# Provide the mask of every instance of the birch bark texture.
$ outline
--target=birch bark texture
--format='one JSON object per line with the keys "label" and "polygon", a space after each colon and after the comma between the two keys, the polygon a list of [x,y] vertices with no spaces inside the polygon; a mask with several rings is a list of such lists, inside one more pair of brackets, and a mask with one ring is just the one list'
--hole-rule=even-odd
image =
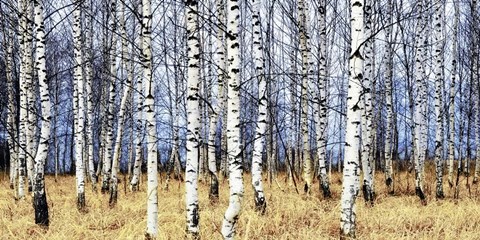
{"label": "birch bark texture", "polygon": [[361,98],[361,85],[363,78],[364,59],[362,42],[364,41],[364,15],[363,10],[364,4],[363,0],[350,1],[351,15],[351,51],[349,59],[349,75],[347,99],[346,131],[345,136],[345,155],[343,174],[341,202],[341,218],[340,222],[341,232],[341,238],[355,238],[356,224],[356,209],[355,202],[359,189],[359,183],[360,167],[359,158],[361,130],[361,114],[362,110],[359,105]]}
{"label": "birch bark texture", "polygon": [[453,30],[452,53],[452,69],[449,98],[449,140],[448,163],[448,180],[449,186],[451,189],[454,185],[453,177],[454,173],[455,146],[455,101],[456,93],[455,88],[458,77],[458,33],[460,14],[459,3],[454,2],[454,23]]}
{"label": "birch bark texture", "polygon": [[74,133],[76,177],[77,199],[77,208],[82,211],[85,209],[85,165],[83,160],[84,142],[85,111],[84,102],[84,78],[83,73],[84,67],[82,45],[82,9],[83,7],[81,2],[76,2],[73,14],[73,27],[74,49],[74,60],[75,64],[74,71],[74,102],[73,106],[74,116],[74,125],[75,129]]}
{"label": "birch bark texture", "polygon": [[47,201],[45,189],[44,172],[45,163],[48,156],[48,152],[50,133],[50,122],[51,118],[50,111],[50,105],[48,81],[46,74],[45,42],[44,21],[44,12],[43,1],[39,0],[34,0],[34,19],[36,43],[35,62],[35,72],[37,73],[40,92],[41,115],[40,122],[41,127],[40,134],[40,140],[35,158],[35,168],[34,189],[33,187],[34,197],[33,201],[35,212],[35,223],[44,226],[49,226],[49,218]]}
{"label": "birch bark texture", "polygon": [[305,0],[299,0],[298,3],[299,25],[300,45],[300,50],[302,58],[302,76],[301,99],[301,130],[303,146],[303,178],[305,182],[304,189],[305,193],[309,194],[311,190],[311,186],[313,181],[313,163],[310,154],[310,149],[308,125],[309,108],[308,103],[310,84],[310,62],[309,39],[307,21],[307,15],[308,9]]}
{"label": "birch bark texture", "polygon": [[388,194],[394,194],[394,182],[392,154],[393,154],[393,136],[394,128],[393,123],[394,123],[393,100],[393,49],[391,40],[392,30],[392,23],[393,5],[392,0],[387,0],[387,12],[389,13],[387,19],[387,24],[385,31],[385,54],[384,59],[385,67],[384,65],[385,89],[386,110],[387,114],[386,119],[386,123],[385,152],[385,181],[387,188]]}
{"label": "birch bark texture", "polygon": [[425,19],[425,15],[424,11],[427,9],[424,0],[421,0],[417,2],[417,24],[415,30],[416,39],[415,46],[415,70],[414,74],[417,96],[417,100],[415,101],[414,116],[413,122],[414,120],[415,137],[414,141],[415,151],[414,161],[415,173],[415,192],[424,205],[426,200],[424,193],[424,168],[426,149],[426,118],[425,118],[427,107],[426,101],[427,97],[426,72],[425,70],[426,50],[427,39],[425,34],[427,25]]}
{"label": "birch bark texture", "polygon": [[141,61],[143,69],[143,81],[146,83],[145,90],[146,95],[144,104],[146,124],[147,142],[147,226],[145,236],[148,239],[156,239],[158,232],[158,186],[157,163],[157,143],[155,107],[154,103],[155,97],[155,87],[152,75],[151,33],[152,29],[151,0],[142,0],[142,21],[141,25],[142,39],[142,48]]}
{"label": "birch bark texture", "polygon": [[254,56],[255,72],[258,83],[258,115],[255,133],[251,172],[252,176],[252,183],[254,191],[254,196],[255,210],[264,215],[266,208],[266,202],[263,185],[262,176],[262,158],[265,142],[265,135],[267,124],[267,83],[264,70],[265,62],[263,54],[262,39],[260,15],[260,0],[252,0],[253,47]]}
{"label": "birch bark texture", "polygon": [[373,142],[373,136],[372,132],[373,126],[372,122],[373,116],[372,96],[371,94],[372,84],[374,76],[374,43],[372,19],[373,19],[372,0],[364,0],[364,32],[365,36],[364,47],[364,69],[363,78],[361,82],[362,90],[362,98],[360,101],[361,115],[361,127],[362,139],[361,154],[363,177],[363,183],[362,190],[364,199],[367,204],[373,205],[374,201],[373,163],[373,159],[371,159],[371,154]]}
{"label": "birch bark texture", "polygon": [[326,26],[327,18],[327,14],[326,10],[327,6],[326,0],[319,0],[319,12],[320,44],[319,55],[320,59],[319,64],[318,91],[318,99],[315,108],[319,110],[319,114],[315,114],[316,122],[317,151],[319,167],[319,184],[325,198],[330,198],[331,196],[329,179],[326,162],[327,158],[326,153],[327,137],[327,126],[328,122],[327,109],[327,90],[328,86],[327,69],[327,30]]}
{"label": "birch bark texture", "polygon": [[225,213],[222,225],[221,233],[225,239],[234,239],[235,235],[238,218],[240,214],[244,191],[243,180],[242,147],[240,139],[240,74],[240,56],[239,33],[240,13],[239,2],[236,0],[227,0],[227,7],[228,11],[227,22],[227,38],[226,42],[227,48],[227,59],[228,63],[227,76],[228,81],[227,100],[227,117],[226,121],[227,129],[227,146],[229,185],[230,190],[229,205]]}
{"label": "birch bark texture", "polygon": [[186,202],[186,213],[187,233],[195,238],[199,236],[199,219],[198,196],[198,176],[200,144],[200,114],[199,103],[200,97],[199,93],[200,77],[200,44],[198,24],[198,0],[186,0],[187,32],[187,53],[188,57],[187,90],[187,119],[186,168],[185,172]]}
{"label": "birch bark texture", "polygon": [[435,155],[436,177],[436,198],[440,199],[444,198],[443,185],[443,145],[444,141],[443,116],[443,94],[444,74],[444,53],[443,48],[444,44],[443,29],[443,18],[445,5],[443,0],[439,0],[434,5],[434,14],[433,18],[434,32],[433,36],[434,38],[434,54],[433,58],[434,62],[435,88],[435,111],[436,121],[435,144]]}

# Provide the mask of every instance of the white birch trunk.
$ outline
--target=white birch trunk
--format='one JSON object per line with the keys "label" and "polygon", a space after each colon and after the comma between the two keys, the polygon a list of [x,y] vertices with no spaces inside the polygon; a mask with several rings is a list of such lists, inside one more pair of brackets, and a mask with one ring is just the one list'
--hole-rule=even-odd
{"label": "white birch trunk", "polygon": [[35,158],[35,164],[34,199],[33,201],[35,210],[35,223],[41,225],[48,226],[49,224],[48,208],[45,189],[44,172],[44,168],[46,160],[48,157],[48,150],[50,134],[50,104],[48,82],[46,75],[45,46],[44,20],[43,17],[43,2],[40,0],[34,0],[34,16],[36,44],[35,63],[35,71],[37,74],[39,83],[41,108],[42,112],[40,120],[41,127],[40,140]]}
{"label": "white birch trunk", "polygon": [[443,123],[443,100],[442,102],[443,95],[444,73],[443,74],[444,65],[443,67],[444,60],[443,54],[444,38],[442,32],[443,28],[444,2],[439,0],[434,6],[434,17],[433,21],[434,29],[434,60],[435,90],[435,107],[436,123],[435,146],[436,181],[436,198],[439,199],[444,198],[443,185],[443,140],[444,136]]}
{"label": "white birch trunk", "polygon": [[18,6],[20,19],[19,30],[18,28],[19,36],[19,45],[21,57],[20,74],[19,84],[20,96],[20,102],[19,117],[20,121],[19,126],[19,150],[18,163],[17,163],[19,175],[18,189],[18,193],[17,197],[21,199],[25,198],[26,162],[26,158],[27,152],[26,153],[27,144],[26,139],[27,125],[27,95],[26,76],[26,54],[25,52],[26,44],[25,44],[27,32],[26,30],[27,22],[26,16],[27,2],[26,0],[18,0]]}
{"label": "white birch trunk", "polygon": [[317,154],[318,158],[319,176],[319,184],[325,198],[331,198],[329,179],[327,172],[326,157],[326,147],[327,141],[326,137],[327,133],[327,124],[328,120],[327,111],[327,69],[327,33],[326,22],[327,18],[326,7],[327,7],[326,0],[320,0],[319,7],[319,12],[320,44],[319,55],[320,59],[319,64],[318,92],[317,103],[314,108],[319,110],[319,114],[315,114],[316,122]]}
{"label": "white birch trunk", "polygon": [[33,27],[32,18],[33,6],[31,2],[27,1],[27,5],[25,14],[25,32],[26,30],[25,39],[24,58],[25,64],[24,71],[26,98],[26,105],[21,105],[27,108],[26,127],[26,161],[28,185],[28,192],[32,192],[34,177],[34,163],[35,151],[36,151],[35,147],[36,117],[37,111],[35,105],[35,85],[33,81],[33,55],[32,51],[33,47]]}
{"label": "white birch trunk", "polygon": [[385,81],[385,88],[386,110],[387,114],[386,118],[386,122],[385,153],[385,182],[387,187],[387,191],[390,195],[394,193],[394,189],[393,166],[392,157],[393,133],[394,129],[393,122],[394,124],[393,101],[393,87],[392,89],[393,81],[393,52],[391,40],[392,27],[390,26],[392,23],[393,6],[392,1],[394,0],[388,0],[387,4],[388,19],[387,23],[388,25],[385,30],[385,37],[386,41],[384,63],[385,61],[385,69],[384,73]]}
{"label": "white birch trunk", "polygon": [[[135,146],[135,160],[133,168],[133,173],[132,178],[130,182],[130,187],[131,191],[135,191],[139,190],[139,183],[141,171],[142,159],[143,154],[142,150],[144,135],[144,126],[145,126],[143,105],[144,103],[144,87],[143,82],[141,77],[138,77],[135,84],[134,98],[136,98],[136,110],[134,116],[136,122],[135,127],[135,140],[134,138]],[[144,41],[140,38],[136,38],[142,41]]]}
{"label": "white birch trunk", "polygon": [[260,14],[260,0],[253,0],[252,4],[253,44],[255,71],[258,81],[258,89],[259,93],[258,98],[258,117],[256,127],[254,142],[251,173],[252,175],[252,183],[254,191],[254,195],[255,209],[262,214],[264,214],[266,209],[266,202],[263,185],[262,176],[262,158],[265,142],[265,133],[267,125],[267,91],[266,87],[267,83],[264,70],[265,62],[263,54]]}
{"label": "white birch trunk", "polygon": [[158,229],[158,186],[157,163],[156,122],[154,101],[155,85],[152,75],[151,30],[152,15],[151,14],[151,4],[150,0],[142,0],[142,44],[142,57],[141,61],[143,65],[143,79],[146,83],[145,90],[146,95],[144,108],[145,112],[147,139],[147,182],[147,219],[146,238],[151,238],[153,239],[157,237]]}
{"label": "white birch trunk", "polygon": [[424,185],[424,168],[426,149],[426,120],[425,116],[426,112],[426,103],[427,93],[425,65],[426,47],[427,40],[425,34],[426,24],[423,11],[426,9],[424,5],[424,0],[417,1],[417,20],[418,20],[416,28],[415,59],[415,80],[417,95],[417,99],[415,102],[414,116],[415,136],[415,154],[414,158],[415,170],[415,190],[422,203],[425,204]]}
{"label": "white birch trunk", "polygon": [[298,0],[299,22],[300,48],[302,59],[302,77],[301,100],[301,126],[303,146],[303,178],[305,182],[304,189],[305,193],[309,194],[311,190],[311,186],[313,179],[313,163],[310,154],[309,134],[308,127],[308,108],[309,110],[308,101],[308,95],[310,89],[309,72],[310,67],[309,65],[310,61],[309,54],[308,41],[309,37],[307,31],[308,31],[307,22],[307,12],[308,12],[305,0]]}
{"label": "white birch trunk", "polygon": [[110,12],[111,10],[110,21],[111,38],[110,59],[110,79],[109,96],[107,104],[107,113],[106,111],[107,118],[104,124],[106,124],[106,138],[104,150],[103,161],[103,168],[102,185],[101,192],[106,193],[109,189],[111,172],[114,138],[114,133],[113,124],[115,107],[116,91],[115,92],[116,87],[117,71],[116,65],[117,43],[117,36],[116,29],[117,19],[116,15],[117,11],[117,4],[116,0],[111,0],[111,5]]}
{"label": "white birch trunk", "polygon": [[361,44],[364,40],[364,16],[363,12],[364,0],[353,0],[351,4],[351,52],[349,60],[349,80],[348,85],[346,125],[345,144],[345,155],[343,174],[341,202],[341,219],[340,223],[341,229],[341,236],[348,238],[355,238],[356,224],[356,210],[355,201],[358,194],[360,169],[359,157],[361,130],[360,126],[361,120],[361,110],[358,105],[361,97],[361,87],[363,71],[363,53]]}
{"label": "white birch trunk", "polygon": [[365,38],[366,38],[364,46],[364,69],[362,85],[362,98],[360,104],[360,109],[362,117],[361,119],[362,137],[362,145],[361,154],[363,177],[363,187],[362,185],[363,196],[367,204],[373,205],[374,198],[373,179],[373,172],[371,154],[371,147],[373,143],[372,127],[373,109],[371,95],[372,81],[374,76],[373,72],[374,68],[373,64],[374,58],[373,46],[374,42],[372,35],[372,0],[364,0],[364,30]]}
{"label": "white birch trunk", "polygon": [[225,16],[225,5],[223,0],[216,0],[216,7],[218,18],[217,24],[218,24],[216,35],[216,44],[215,63],[218,86],[218,100],[211,115],[209,131],[208,154],[208,166],[211,178],[211,183],[209,195],[210,199],[215,201],[219,198],[218,181],[218,175],[216,163],[216,148],[215,144],[217,125],[221,115],[220,114],[224,107],[224,89],[226,64],[225,57],[226,48],[224,42],[225,38],[225,34],[221,26],[223,25]]}
{"label": "white birch trunk", "polygon": [[457,67],[458,51],[457,47],[458,43],[458,32],[460,13],[458,3],[454,3],[454,9],[455,14],[454,19],[452,49],[452,69],[449,99],[449,128],[450,132],[449,135],[448,168],[448,182],[451,189],[454,184],[453,180],[455,152],[455,97],[456,93],[455,88],[457,77]]}
{"label": "white birch trunk", "polygon": [[240,138],[240,98],[239,94],[240,80],[240,57],[239,34],[240,12],[238,0],[227,0],[228,17],[227,18],[227,42],[226,40],[228,68],[227,71],[228,76],[227,105],[227,117],[226,121],[227,129],[227,148],[229,176],[229,184],[230,190],[229,205],[225,213],[222,225],[221,233],[225,239],[234,239],[236,230],[237,222],[241,210],[241,206],[244,192],[243,179],[243,169],[241,151],[242,148]]}
{"label": "white birch trunk", "polygon": [[199,93],[200,79],[200,43],[198,31],[198,0],[186,0],[187,34],[188,73],[187,78],[187,139],[186,148],[187,152],[186,157],[185,181],[186,193],[186,224],[187,233],[195,238],[199,236],[199,225],[198,189],[198,179],[200,143],[200,112],[199,105],[200,97]]}
{"label": "white birch trunk", "polygon": [[87,118],[85,129],[86,127],[86,144],[87,152],[89,177],[91,182],[93,191],[96,191],[97,187],[97,176],[95,171],[93,151],[93,122],[94,118],[93,95],[92,89],[93,73],[93,30],[93,18],[90,1],[85,1],[84,6],[86,11],[89,15],[84,31],[85,35],[85,52],[84,50],[85,58],[85,75],[86,89],[85,95],[87,99],[87,115],[86,120]]}
{"label": "white birch trunk", "polygon": [[117,124],[117,133],[114,146],[115,145],[112,162],[112,166],[110,188],[110,198],[109,202],[110,206],[115,206],[117,202],[118,192],[118,176],[120,160],[121,150],[121,142],[123,134],[123,130],[125,126],[125,113],[127,100],[130,98],[130,91],[132,88],[131,84],[133,79],[133,67],[130,63],[130,57],[128,52],[128,48],[125,17],[126,3],[123,3],[123,8],[121,12],[120,18],[122,43],[122,60],[123,66],[122,68],[127,70],[127,76],[126,81],[123,87],[123,91],[121,100],[120,105],[120,109],[118,113]]}
{"label": "white birch trunk", "polygon": [[84,137],[83,135],[84,131],[85,114],[84,107],[84,89],[83,66],[82,39],[82,7],[81,3],[76,3],[73,15],[74,58],[74,97],[73,101],[75,102],[73,105],[75,128],[74,134],[75,144],[75,154],[76,176],[77,202],[77,208],[82,211],[85,209],[85,177],[84,173],[85,167],[83,159],[84,147],[83,143]]}

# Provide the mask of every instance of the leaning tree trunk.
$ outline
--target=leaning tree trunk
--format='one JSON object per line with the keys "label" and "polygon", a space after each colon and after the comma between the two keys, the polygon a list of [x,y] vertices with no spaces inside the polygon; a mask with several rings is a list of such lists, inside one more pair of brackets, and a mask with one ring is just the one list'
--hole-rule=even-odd
{"label": "leaning tree trunk", "polygon": [[145,112],[147,139],[147,148],[148,152],[147,159],[147,212],[147,227],[145,235],[147,239],[153,239],[157,237],[158,227],[158,186],[157,163],[157,142],[155,109],[154,100],[155,86],[152,75],[151,33],[152,29],[151,24],[152,20],[151,9],[151,4],[150,0],[142,0],[142,26],[141,30],[142,34],[142,56],[141,60],[143,67],[143,79],[146,83],[145,90],[146,96],[144,106]]}
{"label": "leaning tree trunk", "polygon": [[359,158],[361,130],[360,126],[362,109],[358,106],[361,96],[361,87],[363,71],[362,41],[364,41],[364,27],[363,10],[364,0],[356,0],[351,2],[351,51],[349,63],[350,73],[348,85],[346,124],[345,143],[345,155],[343,174],[341,204],[341,236],[344,238],[355,238],[356,224],[356,216],[355,201],[358,194],[359,186],[359,179],[360,167]]}
{"label": "leaning tree trunk", "polygon": [[239,92],[240,84],[240,61],[239,36],[240,10],[238,0],[227,0],[228,17],[227,18],[227,39],[226,43],[227,49],[228,63],[227,75],[228,73],[227,108],[227,117],[226,121],[227,129],[227,146],[229,177],[230,196],[229,205],[225,213],[222,225],[221,233],[225,239],[234,239],[236,230],[237,222],[240,212],[244,191],[243,180],[242,147],[240,139],[240,96]]}
{"label": "leaning tree trunk", "polygon": [[373,205],[374,198],[372,161],[370,151],[372,150],[373,140],[372,130],[373,126],[372,122],[373,114],[373,109],[371,97],[371,89],[373,77],[374,65],[373,67],[374,55],[373,49],[374,41],[372,35],[372,0],[365,0],[364,22],[365,36],[366,38],[364,46],[364,69],[362,85],[362,93],[363,97],[360,101],[360,105],[362,109],[361,115],[362,141],[361,155],[363,176],[363,187],[362,185],[363,196],[367,204]]}
{"label": "leaning tree trunk", "polygon": [[34,18],[36,37],[37,41],[36,45],[35,62],[35,71],[38,77],[38,82],[40,90],[41,115],[40,122],[41,125],[40,140],[35,158],[34,196],[33,200],[35,212],[35,223],[44,226],[49,226],[49,218],[47,201],[45,189],[44,172],[45,163],[48,156],[48,150],[50,134],[50,122],[51,118],[50,113],[50,104],[48,84],[48,80],[46,76],[45,43],[44,21],[43,14],[43,2],[40,0],[34,0]]}
{"label": "leaning tree trunk", "polygon": [[185,172],[186,184],[186,205],[187,213],[186,217],[187,229],[187,233],[196,239],[199,234],[199,226],[198,187],[198,175],[200,143],[200,114],[199,103],[200,97],[199,93],[200,77],[200,44],[198,32],[198,0],[186,0],[187,32],[188,73],[187,78],[187,143],[186,168]]}
{"label": "leaning tree trunk", "polygon": [[392,21],[393,7],[392,0],[388,0],[387,5],[388,19],[385,33],[385,37],[386,41],[384,63],[385,61],[385,72],[384,70],[385,84],[386,114],[386,126],[385,133],[386,131],[385,142],[385,182],[387,187],[387,191],[390,195],[394,193],[393,163],[392,159],[393,155],[393,147],[394,143],[393,138],[394,126],[393,97],[393,50],[391,41],[392,25],[391,27]]}
{"label": "leaning tree trunk", "polygon": [[438,1],[434,6],[434,19],[433,23],[434,27],[434,64],[435,86],[435,107],[436,123],[435,146],[436,183],[436,198],[440,199],[444,198],[443,185],[443,139],[444,135],[443,122],[443,100],[442,102],[443,94],[443,90],[442,85],[444,84],[443,63],[444,63],[443,50],[444,43],[442,31],[443,27],[443,14],[445,5],[444,5],[443,1]]}
{"label": "leaning tree trunk", "polygon": [[257,76],[259,96],[258,101],[258,116],[256,128],[251,170],[254,193],[255,210],[264,215],[266,208],[266,200],[264,195],[264,191],[262,177],[262,158],[265,142],[265,135],[267,120],[267,91],[266,87],[267,83],[264,70],[265,63],[263,53],[260,14],[260,0],[253,0],[252,4],[253,44],[253,48],[255,63],[255,72]]}
{"label": "leaning tree trunk", "polygon": [[126,28],[125,14],[126,8],[126,3],[123,3],[123,7],[120,18],[121,27],[122,45],[122,57],[123,69],[127,69],[127,76],[126,81],[123,87],[123,91],[120,105],[120,109],[118,113],[117,124],[117,133],[115,141],[115,145],[112,162],[112,166],[110,188],[110,198],[109,202],[110,206],[115,206],[117,202],[118,192],[118,174],[120,166],[121,144],[125,122],[125,113],[127,100],[130,98],[130,91],[132,87],[131,83],[133,79],[133,67],[130,63],[130,57],[128,53],[128,48]]}
{"label": "leaning tree trunk", "polygon": [[77,208],[82,211],[85,209],[85,178],[84,171],[85,167],[83,159],[83,155],[84,147],[83,143],[84,137],[84,124],[85,120],[84,101],[84,85],[83,66],[82,39],[82,5],[80,2],[75,5],[75,9],[73,13],[73,19],[74,17],[73,26],[74,48],[74,100],[73,98],[74,126],[75,130],[74,133],[76,177],[77,201]]}
{"label": "leaning tree trunk", "polygon": [[417,95],[417,99],[415,102],[414,116],[415,142],[415,154],[414,158],[415,170],[415,192],[423,204],[425,204],[424,185],[424,168],[426,149],[426,117],[425,119],[426,109],[427,88],[426,81],[425,60],[427,52],[426,51],[426,46],[427,40],[425,32],[426,24],[423,11],[428,8],[424,7],[425,2],[421,0],[417,2],[417,20],[418,20],[416,28],[415,59],[415,79]]}
{"label": "leaning tree trunk", "polygon": [[329,179],[327,172],[326,157],[327,131],[327,124],[328,120],[327,111],[327,95],[326,95],[328,86],[327,83],[327,33],[326,22],[327,18],[326,7],[326,0],[320,0],[319,7],[319,26],[320,30],[319,71],[317,103],[314,109],[319,110],[319,114],[315,114],[316,122],[317,151],[319,167],[319,184],[325,198],[331,198]]}

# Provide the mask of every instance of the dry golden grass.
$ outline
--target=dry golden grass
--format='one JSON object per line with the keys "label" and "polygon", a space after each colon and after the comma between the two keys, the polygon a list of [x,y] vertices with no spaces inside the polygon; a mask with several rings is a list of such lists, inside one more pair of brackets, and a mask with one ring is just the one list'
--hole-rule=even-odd
{"label": "dry golden grass", "polygon": [[[2,175],[0,179],[0,239],[142,239],[146,223],[145,219],[146,207],[144,184],[140,192],[134,193],[121,191],[118,204],[115,208],[108,207],[108,195],[87,191],[88,213],[81,213],[76,210],[74,176],[61,177],[56,184],[52,176],[47,177],[47,189],[51,220],[50,228],[46,230],[36,226],[33,219],[33,212],[30,195],[26,200],[15,202],[9,189],[6,177]],[[362,239],[480,239],[480,212],[477,186],[472,185],[470,197],[465,187],[465,178],[462,183],[461,199],[457,201],[452,199],[452,191],[445,185],[447,199],[436,201],[433,196],[434,183],[432,174],[428,174],[426,189],[428,205],[423,207],[413,192],[413,175],[407,173],[397,174],[395,182],[396,194],[392,196],[386,194],[382,174],[378,173],[376,177],[377,199],[374,207],[366,207],[361,195],[357,200],[357,238]],[[312,196],[296,193],[293,187],[288,187],[280,176],[279,180],[283,191],[274,183],[271,187],[267,184],[265,190],[268,202],[266,215],[258,216],[253,209],[253,196],[248,174],[244,177],[247,185],[244,206],[239,222],[237,239],[339,239],[339,201],[341,190],[340,174],[336,173],[332,177],[333,198],[329,200],[322,199],[317,186]],[[172,182],[169,192],[159,189],[159,239],[183,239],[185,226],[184,183]],[[200,183],[201,239],[221,239],[220,228],[223,214],[228,202],[228,186],[226,181],[222,183],[220,201],[214,205],[208,201],[208,186]],[[434,171],[429,167],[428,172]]]}

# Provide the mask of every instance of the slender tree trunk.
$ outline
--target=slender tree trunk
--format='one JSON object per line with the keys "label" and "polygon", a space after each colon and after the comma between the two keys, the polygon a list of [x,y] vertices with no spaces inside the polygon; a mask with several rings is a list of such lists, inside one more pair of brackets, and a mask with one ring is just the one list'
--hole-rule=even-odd
{"label": "slender tree trunk", "polygon": [[450,89],[449,102],[449,128],[450,132],[449,135],[448,168],[448,182],[451,189],[454,185],[453,178],[454,170],[455,148],[455,94],[456,96],[455,86],[457,78],[457,65],[458,51],[457,47],[458,41],[458,29],[460,14],[458,3],[454,3],[454,8],[455,14],[454,19],[452,49],[452,69]]}
{"label": "slender tree trunk", "polygon": [[359,186],[359,181],[360,165],[359,158],[361,129],[360,126],[362,109],[358,106],[361,96],[361,87],[363,71],[362,41],[364,40],[364,17],[363,12],[364,0],[356,0],[351,2],[351,50],[349,66],[350,70],[348,88],[346,124],[345,145],[345,154],[346,158],[343,173],[341,204],[341,219],[340,223],[341,229],[341,238],[355,238],[356,226],[356,216],[355,201],[358,194]]}
{"label": "slender tree trunk", "polygon": [[23,107],[27,108],[26,127],[26,132],[25,136],[26,140],[26,160],[28,187],[28,192],[32,192],[34,177],[34,165],[35,149],[36,116],[37,112],[35,105],[35,87],[36,85],[33,81],[33,67],[34,65],[32,61],[33,57],[32,48],[33,50],[33,33],[34,35],[32,16],[33,8],[32,2],[26,0],[27,4],[25,15],[25,32],[26,30],[25,39],[24,58],[25,64],[24,72],[26,97],[26,103]]}
{"label": "slender tree trunk", "polygon": [[38,81],[40,89],[40,99],[42,112],[40,121],[41,127],[40,140],[35,158],[35,167],[34,196],[33,200],[35,212],[35,223],[44,226],[49,226],[49,218],[47,201],[45,189],[44,172],[45,163],[48,156],[48,150],[50,134],[50,122],[51,118],[50,113],[50,104],[48,82],[46,75],[45,44],[45,40],[43,10],[43,2],[40,0],[34,0],[34,18],[37,43],[36,42],[35,65],[35,70],[38,76]]}
{"label": "slender tree trunk", "polygon": [[75,130],[74,133],[75,143],[76,177],[77,199],[77,208],[81,211],[85,211],[85,182],[83,154],[84,126],[85,119],[84,98],[83,54],[82,51],[82,9],[83,7],[81,3],[76,3],[73,15],[74,58],[74,100],[73,108],[74,114],[74,126]]}
{"label": "slender tree trunk", "polygon": [[393,148],[394,125],[393,98],[393,50],[391,40],[392,26],[390,26],[392,23],[393,6],[392,0],[388,0],[387,5],[387,13],[388,11],[387,23],[388,25],[385,30],[385,37],[386,41],[384,62],[385,64],[385,69],[384,73],[385,79],[385,85],[386,113],[387,111],[386,120],[386,126],[385,133],[386,131],[385,142],[385,182],[387,187],[387,191],[389,194],[393,194],[395,189],[394,187],[393,168],[393,164],[392,160],[393,154],[392,150]]}
{"label": "slender tree trunk", "polygon": [[27,151],[26,153],[27,144],[26,140],[27,108],[27,96],[26,75],[26,52],[25,48],[27,47],[25,43],[26,39],[26,36],[28,33],[26,29],[27,25],[26,11],[27,9],[27,0],[19,0],[18,5],[20,22],[18,31],[19,41],[19,45],[21,57],[20,73],[19,86],[20,93],[19,116],[20,123],[19,124],[19,143],[18,168],[19,175],[18,190],[18,198],[21,199],[25,198],[26,159]]}
{"label": "slender tree trunk", "polygon": [[186,171],[185,169],[186,187],[187,231],[193,238],[198,238],[199,234],[199,218],[198,195],[198,175],[200,144],[200,115],[199,102],[200,98],[199,94],[200,78],[200,44],[198,30],[198,0],[186,0],[187,32],[188,71],[187,80],[188,84],[187,93],[187,154]]}
{"label": "slender tree trunk", "polygon": [[425,32],[426,32],[426,23],[424,15],[424,12],[427,8],[424,0],[417,1],[417,20],[418,20],[416,28],[415,59],[415,79],[417,95],[417,99],[415,102],[414,116],[415,136],[415,155],[414,159],[415,167],[415,190],[421,201],[424,205],[426,202],[424,191],[424,168],[426,149],[426,116],[426,108],[427,90],[425,65],[427,40]]}
{"label": "slender tree trunk", "polygon": [[308,127],[308,110],[309,108],[308,103],[310,79],[309,73],[310,67],[309,65],[310,61],[310,55],[309,51],[308,42],[309,37],[307,31],[308,31],[307,22],[307,15],[308,9],[304,0],[298,0],[299,21],[300,45],[300,49],[302,57],[302,80],[301,103],[301,107],[302,111],[301,116],[302,119],[301,126],[303,145],[303,176],[305,183],[304,189],[305,193],[310,194],[312,181],[313,181],[313,163],[310,154],[309,134]]}
{"label": "slender tree trunk", "polygon": [[267,91],[266,87],[267,83],[264,70],[265,62],[263,54],[260,13],[260,0],[253,0],[252,4],[253,44],[253,49],[255,61],[255,73],[258,80],[258,89],[259,93],[258,98],[258,117],[256,127],[253,153],[251,175],[252,173],[252,182],[254,193],[255,210],[264,215],[266,208],[266,202],[263,185],[262,176],[262,158],[265,142],[265,136],[267,120]]}
{"label": "slender tree trunk", "polygon": [[150,0],[142,0],[142,44],[142,56],[141,60],[143,67],[143,78],[146,84],[145,90],[146,96],[144,106],[145,112],[147,139],[147,147],[148,151],[147,160],[147,167],[148,171],[147,178],[147,227],[145,235],[147,239],[153,239],[157,237],[158,227],[158,186],[157,163],[157,148],[155,107],[154,103],[155,99],[155,86],[152,75],[152,71],[151,36],[152,29],[151,25],[152,21],[151,8],[151,4]]}
{"label": "slender tree trunk", "polygon": [[329,178],[327,173],[326,154],[326,148],[327,140],[326,136],[328,131],[327,124],[328,120],[327,113],[327,71],[327,36],[326,19],[327,15],[326,10],[326,0],[321,0],[319,4],[319,17],[320,39],[319,54],[320,58],[319,63],[318,92],[314,112],[319,110],[319,113],[314,113],[314,117],[316,118],[316,124],[317,152],[319,167],[319,185],[325,198],[330,198],[331,196]]}
{"label": "slender tree trunk", "polygon": [[117,15],[117,0],[110,0],[110,20],[109,27],[111,31],[110,65],[110,74],[109,78],[110,82],[109,93],[106,112],[107,118],[105,122],[106,126],[104,130],[106,130],[106,138],[104,150],[103,162],[102,181],[102,185],[101,192],[106,193],[109,189],[111,173],[112,164],[112,160],[114,140],[114,131],[113,124],[115,107],[116,91],[117,69],[116,65],[117,43],[117,36],[116,32],[117,20],[116,13]]}
{"label": "slender tree trunk", "polygon": [[243,180],[242,150],[240,139],[240,96],[239,92],[240,84],[240,65],[239,31],[240,15],[239,2],[235,0],[227,0],[228,17],[227,18],[227,39],[226,43],[227,49],[228,63],[227,75],[228,82],[227,99],[228,97],[227,117],[226,121],[227,127],[227,145],[229,177],[230,196],[229,205],[225,213],[222,225],[221,233],[225,239],[234,239],[236,230],[237,222],[240,212],[244,191]]}
{"label": "slender tree trunk", "polygon": [[373,116],[373,109],[371,95],[371,91],[374,74],[374,64],[373,66],[374,58],[373,46],[374,42],[372,35],[372,4],[372,0],[364,0],[364,22],[365,36],[366,38],[364,46],[364,70],[362,84],[362,94],[363,96],[360,102],[362,119],[361,118],[362,136],[362,145],[361,154],[363,177],[363,184],[362,188],[365,201],[368,205],[373,205],[374,201],[373,176],[372,160],[370,159],[373,142],[372,128],[373,128],[372,120]]}
{"label": "slender tree trunk", "polygon": [[133,67],[130,62],[130,57],[128,51],[128,46],[126,28],[125,14],[126,10],[126,3],[123,3],[123,6],[120,18],[122,42],[122,57],[123,69],[127,69],[127,76],[126,81],[123,87],[123,91],[120,105],[120,109],[118,113],[117,124],[117,135],[116,135],[114,152],[112,162],[112,166],[110,188],[110,198],[109,202],[110,206],[115,206],[117,201],[118,193],[118,173],[120,169],[121,142],[123,135],[123,131],[125,123],[126,106],[127,101],[130,97],[130,90],[132,89],[133,73]]}
{"label": "slender tree trunk", "polygon": [[444,2],[439,0],[434,6],[434,23],[433,21],[434,29],[434,60],[435,68],[434,66],[435,82],[435,106],[436,124],[435,147],[436,180],[436,198],[440,199],[444,198],[443,187],[443,139],[444,135],[443,124],[443,113],[442,109],[443,105],[443,91],[442,86],[444,83],[443,65],[444,61],[443,52],[444,41],[442,32],[443,28]]}

